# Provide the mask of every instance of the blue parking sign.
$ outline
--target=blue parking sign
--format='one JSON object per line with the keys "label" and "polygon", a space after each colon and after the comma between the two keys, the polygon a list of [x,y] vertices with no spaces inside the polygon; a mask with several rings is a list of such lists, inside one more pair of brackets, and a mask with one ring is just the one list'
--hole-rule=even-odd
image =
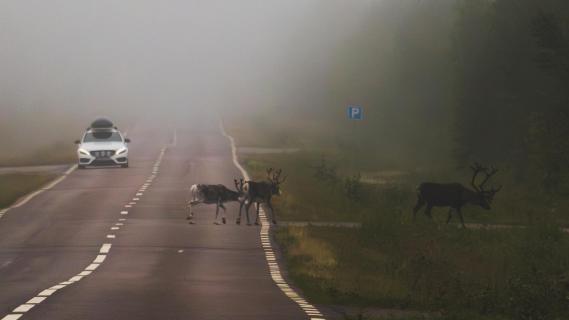
{"label": "blue parking sign", "polygon": [[353,120],[363,120],[363,108],[360,106],[348,106],[347,109],[348,119]]}

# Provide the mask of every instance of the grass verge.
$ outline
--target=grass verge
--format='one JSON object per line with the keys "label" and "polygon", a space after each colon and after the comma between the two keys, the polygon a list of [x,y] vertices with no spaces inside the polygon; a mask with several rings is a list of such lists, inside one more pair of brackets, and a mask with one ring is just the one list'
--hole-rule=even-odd
{"label": "grass verge", "polygon": [[[362,229],[351,229],[316,227],[287,227],[277,229],[276,238],[284,252],[287,268],[292,280],[313,303],[348,306],[369,310],[385,308],[431,312],[440,315],[429,319],[553,319],[568,319],[569,313],[569,237],[559,230],[569,222],[569,199],[545,195],[516,182],[507,169],[502,170],[500,180],[505,186],[496,199],[490,212],[474,207],[465,207],[463,213],[467,222],[495,224],[521,224],[528,228],[489,230],[462,230],[453,225],[445,226],[446,209],[434,210],[435,222],[428,220],[421,214],[413,222],[411,211],[415,201],[415,186],[421,181],[463,181],[467,186],[470,176],[469,171],[397,168],[405,174],[389,175],[393,168],[358,163],[347,151],[331,148],[324,149],[313,146],[295,154],[242,155],[240,159],[254,179],[264,179],[266,167],[282,168],[289,177],[283,188],[283,195],[275,198],[275,207],[281,220],[362,222]],[[348,319],[385,319],[371,312],[349,316]],[[381,176],[382,181],[368,184],[363,177]],[[415,319],[403,316],[395,319]]]}
{"label": "grass verge", "polygon": [[299,286],[310,301],[320,304],[355,306],[363,309],[380,307],[408,310],[435,311],[442,314],[441,319],[563,319],[569,314],[567,299],[569,279],[569,238],[560,232],[556,227],[543,225],[533,228],[503,231],[459,230],[451,227],[439,229],[430,224],[412,225],[377,220],[378,224],[365,226],[362,230],[316,227],[292,227],[280,228],[277,233],[277,239],[284,251],[288,272],[295,284]]}
{"label": "grass verge", "polygon": [[19,199],[21,197],[39,188],[47,183],[55,177],[55,175],[45,174],[7,174],[3,175],[0,175],[0,208],[4,208],[9,206]]}
{"label": "grass verge", "polygon": [[73,144],[56,143],[46,147],[40,148],[30,153],[14,156],[7,156],[7,155],[0,157],[0,166],[4,167],[31,166],[50,165],[67,164],[76,162],[77,158]]}

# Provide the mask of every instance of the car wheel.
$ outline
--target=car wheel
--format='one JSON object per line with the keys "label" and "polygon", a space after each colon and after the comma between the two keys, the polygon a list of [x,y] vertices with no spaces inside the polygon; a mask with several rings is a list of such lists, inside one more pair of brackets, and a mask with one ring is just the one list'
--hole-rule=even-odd
{"label": "car wheel", "polygon": [[84,169],[87,167],[84,165],[78,165],[78,169]]}
{"label": "car wheel", "polygon": [[122,164],[121,167],[124,168],[128,168],[129,166],[129,165],[127,162],[126,164]]}

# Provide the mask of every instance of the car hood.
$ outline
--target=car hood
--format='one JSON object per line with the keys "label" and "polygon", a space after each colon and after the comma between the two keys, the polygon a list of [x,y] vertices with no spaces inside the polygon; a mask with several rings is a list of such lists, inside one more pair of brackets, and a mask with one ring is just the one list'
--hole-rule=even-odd
{"label": "car hood", "polygon": [[125,143],[121,142],[86,142],[88,143],[83,143],[79,145],[79,148],[91,152],[89,151],[108,150],[113,150],[115,151],[124,147],[126,147]]}

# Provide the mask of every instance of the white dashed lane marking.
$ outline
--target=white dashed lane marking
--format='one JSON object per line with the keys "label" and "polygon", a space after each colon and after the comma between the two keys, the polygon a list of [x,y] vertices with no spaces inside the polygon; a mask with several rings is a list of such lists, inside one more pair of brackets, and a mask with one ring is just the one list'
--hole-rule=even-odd
{"label": "white dashed lane marking", "polygon": [[[65,281],[42,291],[25,303],[17,307],[9,314],[3,317],[1,320],[15,320],[19,319],[27,312],[37,305],[44,301],[59,290],[63,289],[67,286],[82,280],[83,278],[91,275],[106,259],[112,247],[112,243],[105,243],[99,248],[99,253],[91,263],[76,275]],[[21,202],[10,208],[21,206],[38,194],[53,187],[60,182],[76,168],[76,165],[67,171],[65,175],[54,181],[47,186],[29,195]],[[147,179],[141,190],[145,190],[148,186],[148,182],[153,180],[156,176],[156,166],[159,166],[164,155],[166,148],[162,148],[160,154],[153,170],[153,174]],[[124,225],[125,218],[120,218],[118,223],[111,227],[112,230],[119,230],[119,227]],[[132,207],[140,198],[133,198],[133,201],[124,207]],[[116,234],[107,234],[106,239],[116,239]],[[8,211],[8,209],[0,210],[0,217]],[[121,211],[120,214],[124,216],[128,214],[128,211]],[[141,196],[144,194],[139,191],[135,196]]]}
{"label": "white dashed lane marking", "polygon": [[29,304],[36,304],[41,303],[44,299],[45,301],[46,297],[35,297],[31,299],[26,303]]}
{"label": "white dashed lane marking", "polygon": [[[325,319],[319,310],[304,299],[285,281],[280,270],[279,264],[277,263],[275,254],[270,241],[270,235],[271,225],[262,207],[259,209],[259,217],[261,224],[260,238],[262,247],[265,253],[265,257],[268,265],[271,278],[286,296],[297,304],[311,320],[325,320]],[[248,174],[238,161],[236,147],[234,138],[226,133],[222,123],[220,123],[220,128],[224,136],[230,140],[233,162],[235,166],[239,169],[242,175],[245,180],[251,180]]]}
{"label": "white dashed lane marking", "polygon": [[100,264],[106,259],[106,255],[98,255],[93,262],[95,264]]}
{"label": "white dashed lane marking", "polygon": [[110,250],[112,246],[112,244],[110,244],[106,243],[108,244],[103,244],[101,247],[100,251],[98,252],[103,253],[108,253]]}

